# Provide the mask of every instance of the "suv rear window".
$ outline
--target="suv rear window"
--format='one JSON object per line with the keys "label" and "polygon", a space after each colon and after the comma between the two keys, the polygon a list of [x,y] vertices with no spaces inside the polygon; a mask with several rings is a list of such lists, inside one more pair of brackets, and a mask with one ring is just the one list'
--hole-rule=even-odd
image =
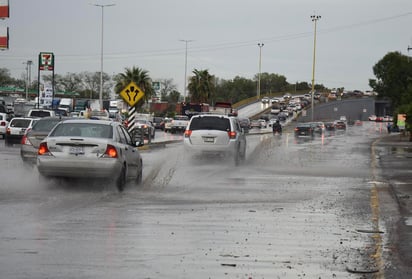
{"label": "suv rear window", "polygon": [[31,120],[32,119],[12,119],[12,121],[10,123],[10,127],[26,128],[30,126]]}
{"label": "suv rear window", "polygon": [[32,110],[30,113],[30,117],[48,117],[52,116],[52,113],[49,111],[36,110]]}
{"label": "suv rear window", "polygon": [[217,117],[212,116],[210,117],[200,117],[192,118],[192,120],[190,126],[190,130],[213,130],[230,131],[231,129],[230,124],[230,120],[227,118],[216,116]]}

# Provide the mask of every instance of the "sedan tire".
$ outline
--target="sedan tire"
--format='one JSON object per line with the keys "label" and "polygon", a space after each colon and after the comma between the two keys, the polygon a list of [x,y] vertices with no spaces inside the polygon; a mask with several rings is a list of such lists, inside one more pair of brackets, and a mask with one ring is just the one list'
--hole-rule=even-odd
{"label": "sedan tire", "polygon": [[123,167],[119,176],[116,181],[116,185],[119,192],[122,192],[124,190],[126,182],[126,170],[124,166]]}

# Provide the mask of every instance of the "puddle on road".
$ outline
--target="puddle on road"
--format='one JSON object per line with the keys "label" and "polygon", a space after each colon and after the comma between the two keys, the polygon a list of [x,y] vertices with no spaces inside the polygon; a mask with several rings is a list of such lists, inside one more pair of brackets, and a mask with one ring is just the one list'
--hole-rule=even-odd
{"label": "puddle on road", "polygon": [[391,147],[391,154],[403,154],[412,153],[412,148],[408,147]]}

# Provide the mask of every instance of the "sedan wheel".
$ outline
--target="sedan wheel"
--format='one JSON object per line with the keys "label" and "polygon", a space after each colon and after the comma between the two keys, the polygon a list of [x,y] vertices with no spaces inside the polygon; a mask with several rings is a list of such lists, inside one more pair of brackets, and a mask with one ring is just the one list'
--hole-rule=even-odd
{"label": "sedan wheel", "polygon": [[119,192],[122,192],[124,189],[126,182],[126,170],[124,166],[123,167],[119,176],[117,179],[116,184],[117,187]]}

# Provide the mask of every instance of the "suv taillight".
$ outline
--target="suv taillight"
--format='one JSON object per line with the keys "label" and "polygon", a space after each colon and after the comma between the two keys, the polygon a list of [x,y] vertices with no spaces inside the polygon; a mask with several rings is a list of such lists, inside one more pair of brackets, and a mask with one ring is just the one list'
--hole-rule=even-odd
{"label": "suv taillight", "polygon": [[185,130],[184,134],[184,138],[185,137],[187,138],[191,136],[192,132],[192,130]]}
{"label": "suv taillight", "polygon": [[236,139],[237,133],[234,131],[229,131],[228,134],[229,138],[232,139]]}
{"label": "suv taillight", "polygon": [[6,126],[6,122],[5,121],[1,121],[0,124],[0,126]]}

